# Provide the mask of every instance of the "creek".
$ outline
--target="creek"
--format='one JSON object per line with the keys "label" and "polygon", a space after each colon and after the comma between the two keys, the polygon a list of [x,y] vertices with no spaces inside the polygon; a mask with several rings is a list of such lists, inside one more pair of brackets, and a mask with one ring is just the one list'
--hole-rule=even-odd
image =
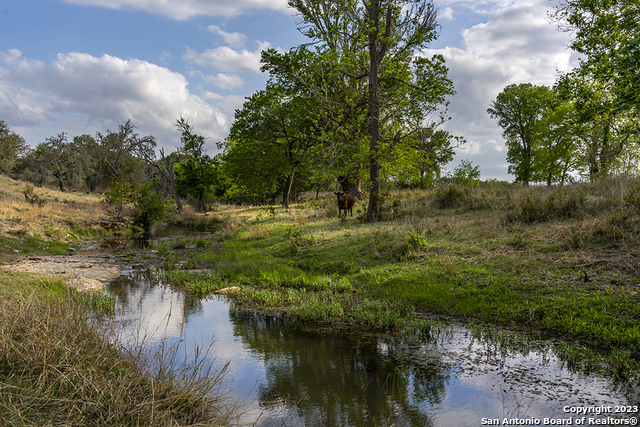
{"label": "creek", "polygon": [[116,315],[124,336],[134,337],[145,336],[154,345],[174,343],[188,358],[213,342],[210,362],[218,369],[226,368],[225,378],[232,397],[245,403],[239,422],[254,425],[359,426],[456,426],[502,425],[505,417],[518,424],[551,425],[579,425],[583,416],[574,412],[586,408],[611,408],[612,413],[588,414],[584,425],[606,422],[632,426],[639,413],[614,413],[617,406],[640,405],[638,385],[618,384],[604,376],[572,370],[556,356],[550,348],[531,347],[507,350],[490,341],[474,338],[469,329],[453,323],[442,327],[429,338],[419,341],[365,334],[327,332],[293,321],[282,315],[264,314],[242,309],[223,296],[202,298],[177,291],[146,273],[129,270],[109,284],[107,292],[116,298]]}

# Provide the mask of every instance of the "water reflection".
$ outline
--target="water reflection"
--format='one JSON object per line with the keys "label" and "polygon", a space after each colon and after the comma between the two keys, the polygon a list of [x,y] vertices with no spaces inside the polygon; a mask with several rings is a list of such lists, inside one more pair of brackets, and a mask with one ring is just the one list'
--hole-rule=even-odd
{"label": "water reflection", "polygon": [[144,335],[184,342],[183,349],[193,349],[193,344],[206,347],[213,339],[217,366],[221,367],[228,361],[227,375],[236,398],[247,402],[246,411],[240,421],[265,425],[276,424],[318,426],[479,426],[482,418],[524,418],[528,419],[567,418],[563,406],[585,406],[638,404],[638,386],[616,387],[609,379],[570,370],[549,351],[498,352],[486,343],[473,338],[466,328],[453,325],[427,342],[414,342],[353,335],[320,333],[304,328],[281,316],[260,314],[240,309],[221,298],[202,299],[176,292],[146,274],[131,272],[109,285],[109,292],[116,297],[119,316],[124,332],[133,337]]}
{"label": "water reflection", "polygon": [[205,228],[179,228],[160,223],[156,223],[148,234],[129,236],[121,236],[108,238],[83,247],[79,248],[80,252],[84,254],[90,254],[110,252],[119,252],[126,248],[135,250],[144,249],[149,249],[153,241],[166,241],[179,240],[184,238],[188,238],[192,240],[200,239],[205,240],[215,240],[217,236],[214,229]]}
{"label": "water reflection", "polygon": [[449,367],[435,360],[431,366],[408,365],[388,354],[384,343],[375,338],[365,338],[349,335],[305,333],[284,318],[269,316],[232,309],[229,314],[234,326],[234,334],[241,337],[251,352],[261,355],[266,368],[264,382],[258,385],[258,396],[260,405],[266,408],[275,408],[281,405],[292,409],[297,417],[304,420],[305,425],[332,426],[433,425],[430,408],[441,401],[446,393],[445,387],[450,375]]}

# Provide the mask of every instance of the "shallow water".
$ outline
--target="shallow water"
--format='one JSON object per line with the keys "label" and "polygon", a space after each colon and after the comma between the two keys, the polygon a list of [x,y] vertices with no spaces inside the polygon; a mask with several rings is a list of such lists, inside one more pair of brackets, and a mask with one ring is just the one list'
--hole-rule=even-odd
{"label": "shallow water", "polygon": [[148,249],[153,241],[159,242],[169,240],[179,240],[186,237],[192,240],[195,239],[212,240],[216,238],[216,233],[213,231],[202,230],[193,228],[180,228],[168,226],[161,223],[155,223],[149,234],[117,237],[111,237],[79,248],[79,253],[84,254],[120,253],[123,249]]}
{"label": "shallow water", "polygon": [[261,314],[237,308],[223,297],[204,299],[177,292],[141,273],[130,272],[111,282],[107,291],[117,299],[118,316],[126,335],[133,337],[141,334],[153,337],[154,342],[182,340],[182,349],[206,348],[213,339],[214,364],[220,368],[228,361],[226,374],[233,397],[246,403],[240,422],[264,425],[352,426],[474,426],[503,424],[504,418],[542,425],[557,425],[563,421],[578,425],[584,415],[577,416],[575,411],[590,407],[611,407],[612,414],[586,415],[584,425],[593,425],[610,417],[621,419],[611,421],[632,424],[638,414],[614,414],[615,407],[621,405],[638,405],[638,388],[627,385],[621,386],[604,377],[572,372],[550,351],[500,352],[489,343],[472,338],[470,331],[459,325],[446,326],[429,341],[411,342],[380,337],[318,332],[296,324],[282,316]]}

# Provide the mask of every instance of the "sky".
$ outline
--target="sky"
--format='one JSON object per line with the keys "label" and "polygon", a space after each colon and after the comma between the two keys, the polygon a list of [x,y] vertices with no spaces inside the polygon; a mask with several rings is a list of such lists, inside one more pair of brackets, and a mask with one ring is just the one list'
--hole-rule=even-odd
{"label": "sky", "polygon": [[[153,135],[167,153],[175,150],[181,137],[174,124],[179,116],[187,119],[197,133],[206,136],[209,155],[217,154],[216,142],[224,140],[233,121],[235,110],[241,108],[246,97],[265,87],[268,76],[260,72],[260,51],[272,47],[283,52],[308,41],[297,29],[299,19],[283,0],[3,0],[0,4],[0,118],[32,147],[63,131],[70,137],[114,130],[129,118],[140,135]],[[548,16],[554,0],[434,0],[441,34],[422,55],[443,54],[457,93],[450,98],[449,115],[452,119],[443,128],[468,141],[446,168],[450,171],[464,159],[479,167],[482,179],[514,180],[507,172],[506,151],[501,130],[485,111],[508,84],[526,83],[552,85],[560,71],[568,71],[577,65],[578,56],[568,48],[572,35],[560,32]]]}

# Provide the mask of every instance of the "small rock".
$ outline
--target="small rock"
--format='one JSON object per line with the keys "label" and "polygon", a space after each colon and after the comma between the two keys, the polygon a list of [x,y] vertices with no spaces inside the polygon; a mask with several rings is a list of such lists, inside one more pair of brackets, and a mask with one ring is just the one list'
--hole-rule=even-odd
{"label": "small rock", "polygon": [[219,291],[214,291],[215,294],[226,294],[240,290],[240,287],[236,286],[231,286],[233,287],[229,287],[218,290]]}

